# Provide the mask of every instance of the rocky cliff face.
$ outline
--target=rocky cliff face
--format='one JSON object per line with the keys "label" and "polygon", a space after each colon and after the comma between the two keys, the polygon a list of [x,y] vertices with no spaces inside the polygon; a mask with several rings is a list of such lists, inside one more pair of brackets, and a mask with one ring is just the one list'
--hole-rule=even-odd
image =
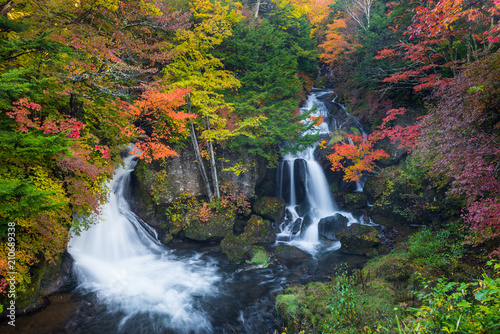
{"label": "rocky cliff face", "polygon": [[[154,162],[150,164],[139,161],[132,176],[133,190],[129,198],[137,214],[144,220],[155,227],[165,223],[165,209],[183,196],[202,198],[206,200],[204,190],[204,186],[201,179],[193,150],[189,148],[175,150],[180,154],[175,157],[169,158],[162,162]],[[217,166],[220,184],[230,181],[236,183],[236,188],[248,198],[252,198],[257,192],[257,196],[273,196],[275,191],[274,180],[274,170],[266,168],[266,162],[259,158],[240,152],[230,152],[220,149],[217,153]],[[204,161],[208,172],[209,170],[208,162]],[[231,168],[240,172],[235,173]]]}

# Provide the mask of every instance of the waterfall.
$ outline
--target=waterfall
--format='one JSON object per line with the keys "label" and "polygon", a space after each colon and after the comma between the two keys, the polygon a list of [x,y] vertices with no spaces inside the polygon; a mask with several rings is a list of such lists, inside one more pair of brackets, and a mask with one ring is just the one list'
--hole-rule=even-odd
{"label": "waterfall", "polygon": [[118,169],[112,180],[109,202],[104,205],[99,223],[71,239],[69,245],[69,252],[75,260],[74,269],[81,291],[94,292],[107,307],[108,312],[123,315],[113,332],[131,332],[127,328],[129,321],[135,320],[135,327],[138,322],[135,317],[148,319],[146,332],[155,332],[155,328],[171,329],[176,333],[190,332],[203,333],[212,333],[211,321],[199,305],[200,300],[208,296],[217,295],[216,283],[220,280],[215,261],[200,259],[200,254],[178,257],[159,242],[154,231],[131,211],[125,195],[130,183],[130,174],[135,165],[134,157],[130,156],[124,159],[125,167]]}
{"label": "waterfall", "polygon": [[[298,247],[314,255],[325,245],[327,250],[332,250],[340,248],[340,242],[325,242],[320,238],[319,225],[322,218],[331,217],[339,214],[346,218],[349,224],[359,222],[351,213],[339,211],[333,198],[323,170],[314,157],[314,152],[317,147],[317,143],[313,148],[308,148],[296,154],[288,154],[284,156],[278,167],[278,196],[284,199],[286,203],[286,216],[280,227],[280,231],[277,236],[277,243],[284,243]],[[328,116],[328,110],[322,101],[317,98],[328,94],[332,91],[322,91],[310,94],[301,112],[307,111],[317,107],[315,111],[311,116],[316,117],[321,116],[326,120]],[[329,124],[325,121],[314,129],[321,134],[329,134]]]}

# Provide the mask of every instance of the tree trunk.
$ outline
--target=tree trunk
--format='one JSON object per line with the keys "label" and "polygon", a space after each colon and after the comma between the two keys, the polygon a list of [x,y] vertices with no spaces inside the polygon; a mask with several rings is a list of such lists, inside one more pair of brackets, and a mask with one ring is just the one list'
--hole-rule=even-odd
{"label": "tree trunk", "polygon": [[13,1],[7,1],[7,2],[0,4],[0,16],[4,16],[8,14],[10,10],[12,10],[14,7]]}
{"label": "tree trunk", "polygon": [[[211,190],[209,181],[201,155],[199,148],[193,123],[192,118],[190,121],[190,131],[191,139],[196,158],[199,171],[202,178],[202,181],[204,185],[205,191],[209,201],[212,201],[212,197],[213,195]],[[189,95],[188,97],[188,111],[191,115],[191,103]]]}
{"label": "tree trunk", "polygon": [[[214,189],[215,195],[218,198],[220,198],[219,186],[218,181],[218,177],[217,172],[214,155],[213,148],[212,140],[208,140],[208,144],[210,161],[211,170]],[[209,130],[209,121],[207,116],[206,119],[206,129]]]}
{"label": "tree trunk", "polygon": [[259,0],[257,0],[255,14],[255,18],[258,18],[258,16],[260,8],[261,1]]}

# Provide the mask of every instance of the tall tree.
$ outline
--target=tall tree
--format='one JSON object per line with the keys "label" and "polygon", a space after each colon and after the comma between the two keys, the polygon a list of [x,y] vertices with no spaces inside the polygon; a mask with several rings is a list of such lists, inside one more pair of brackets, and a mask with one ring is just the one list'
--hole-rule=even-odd
{"label": "tall tree", "polygon": [[[224,129],[226,121],[219,114],[220,109],[232,110],[232,106],[225,101],[222,91],[239,87],[240,83],[231,72],[224,70],[222,62],[210,53],[215,47],[221,44],[223,40],[232,35],[232,28],[241,18],[241,14],[228,6],[224,6],[219,2],[212,3],[208,0],[195,0],[190,3],[194,21],[194,29],[182,29],[177,31],[175,39],[178,45],[174,48],[175,55],[171,63],[164,67],[163,71],[165,78],[172,86],[182,88],[190,88],[190,107],[197,116],[196,120],[203,139],[207,141],[208,146],[214,193],[219,197],[218,177],[215,162],[213,144],[215,140],[222,140],[230,133]],[[199,150],[194,126],[191,126],[191,135],[192,143],[197,155],[197,160],[209,199],[211,199],[211,191]]]}

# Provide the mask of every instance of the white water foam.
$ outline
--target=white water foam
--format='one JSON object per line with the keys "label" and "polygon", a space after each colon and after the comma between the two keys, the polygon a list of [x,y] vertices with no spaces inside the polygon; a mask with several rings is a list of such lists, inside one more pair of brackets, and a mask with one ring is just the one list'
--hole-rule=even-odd
{"label": "white water foam", "polygon": [[[323,170],[314,157],[314,151],[317,145],[315,147],[306,149],[295,154],[287,154],[283,159],[288,167],[287,173],[289,177],[289,185],[281,185],[280,189],[288,188],[290,193],[286,209],[290,215],[289,219],[280,226],[281,231],[277,235],[278,243],[285,243],[299,248],[313,255],[314,255],[320,250],[322,243],[320,239],[318,226],[321,219],[334,215],[338,213],[348,219],[348,225],[361,222],[350,213],[339,211],[331,195],[328,183]],[[305,179],[305,201],[309,209],[305,216],[301,216],[297,213],[297,209],[300,205],[297,203],[295,174],[300,172],[295,170],[296,160],[302,160],[305,167],[304,175]],[[304,112],[316,107],[316,112],[311,116],[320,116],[326,119],[328,115],[327,107],[317,98],[319,96],[332,93],[329,91],[314,93],[309,95],[304,107],[300,110]],[[294,233],[295,223],[298,218],[305,220],[306,215],[310,222],[306,229],[298,233]],[[325,121],[315,128],[317,132],[324,133],[329,133],[327,122]],[[340,242],[335,242],[328,246],[327,251],[334,250],[340,248]],[[284,169],[285,164],[282,162],[281,181],[283,178]]]}
{"label": "white water foam", "polygon": [[173,329],[177,332],[195,332],[200,333],[211,332],[211,324],[205,313],[197,308],[197,300],[206,296],[212,296],[218,293],[215,283],[220,280],[215,261],[200,260],[201,254],[182,258],[176,257],[157,240],[153,231],[132,212],[123,194],[129,182],[130,173],[135,165],[132,156],[125,158],[125,168],[119,168],[112,180],[109,202],[104,205],[101,221],[79,235],[72,238],[69,244],[69,252],[75,260],[74,268],[79,282],[79,289],[96,292],[99,299],[108,305],[108,310],[125,314],[120,323],[118,331],[127,325],[127,321],[135,316],[147,314],[149,318],[159,322],[156,327]]}

